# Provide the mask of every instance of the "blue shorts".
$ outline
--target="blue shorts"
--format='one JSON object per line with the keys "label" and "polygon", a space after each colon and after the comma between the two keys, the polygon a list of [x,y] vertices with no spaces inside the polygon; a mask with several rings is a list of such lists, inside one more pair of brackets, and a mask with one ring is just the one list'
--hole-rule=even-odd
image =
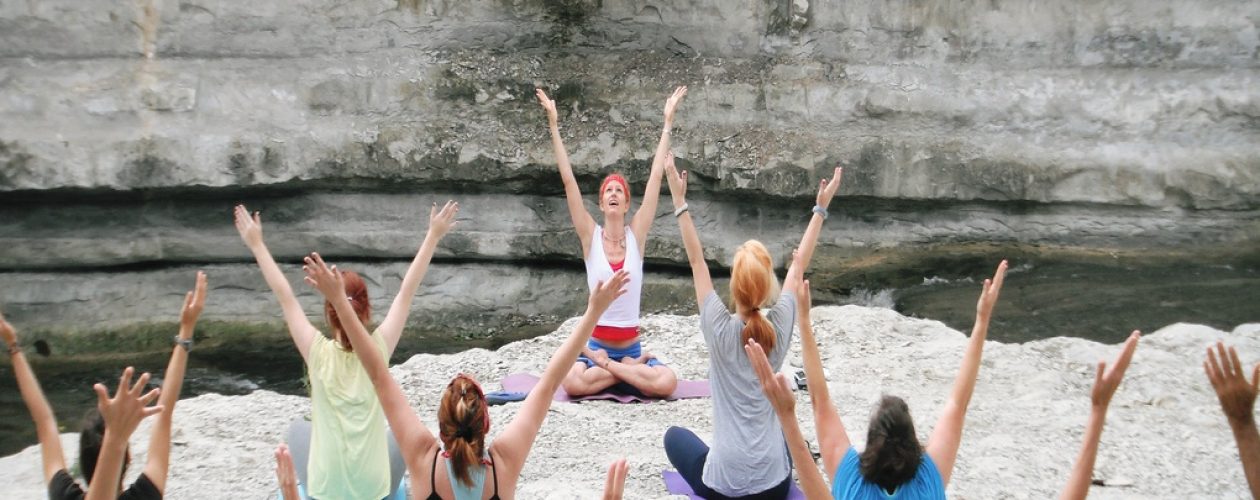
{"label": "blue shorts", "polygon": [[[629,347],[622,349],[614,349],[608,347],[594,339],[588,339],[587,348],[593,351],[598,349],[606,352],[610,360],[618,362],[627,357],[632,358],[639,358],[642,354],[641,342],[637,341]],[[595,367],[595,362],[586,356],[579,354],[577,361],[585,363],[587,368]],[[650,367],[661,366],[665,365],[654,357],[647,360],[646,364]]]}

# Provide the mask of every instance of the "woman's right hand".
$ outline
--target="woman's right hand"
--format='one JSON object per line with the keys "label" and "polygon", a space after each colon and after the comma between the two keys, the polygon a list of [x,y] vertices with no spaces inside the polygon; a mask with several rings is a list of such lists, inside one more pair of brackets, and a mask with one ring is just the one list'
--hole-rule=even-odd
{"label": "woman's right hand", "polygon": [[687,170],[680,173],[676,167],[674,153],[671,151],[667,153],[665,160],[666,175],[672,198],[674,207],[676,210],[686,203],[685,197],[687,186]]}
{"label": "woman's right hand", "polygon": [[341,273],[337,271],[336,266],[328,266],[317,253],[312,253],[304,259],[303,271],[306,273],[305,282],[318,290],[327,300],[335,305],[339,299],[346,300],[344,279]]}
{"label": "woman's right hand", "polygon": [[540,88],[536,90],[536,95],[540,103],[545,110],[547,115],[549,126],[553,128],[558,127],[558,115],[555,101],[549,98],[543,90]]}
{"label": "woman's right hand", "polygon": [[822,179],[816,197],[816,204],[825,209],[828,207],[831,200],[835,195],[841,183],[842,167],[835,167],[834,174],[831,179]]}
{"label": "woman's right hand", "polygon": [[1207,358],[1203,365],[1212,386],[1216,393],[1223,412],[1232,424],[1243,424],[1252,425],[1254,421],[1254,407],[1260,387],[1260,364],[1252,370],[1252,381],[1247,380],[1246,368],[1241,361],[1234,346],[1228,348],[1218,340],[1215,353],[1210,346],[1207,350]]}
{"label": "woman's right hand", "polygon": [[431,209],[429,220],[429,227],[428,231],[431,236],[440,239],[454,227],[457,222],[455,218],[459,210],[459,203],[448,200],[439,212],[435,202]]}
{"label": "woman's right hand", "polygon": [[687,86],[679,86],[674,91],[670,97],[668,98],[664,108],[664,121],[667,128],[673,125],[674,115],[678,105],[687,93]]}
{"label": "woman's right hand", "polygon": [[243,241],[248,247],[252,248],[262,244],[262,230],[260,216],[260,212],[255,212],[251,215],[243,204],[236,206],[234,211],[235,217],[235,225]]}
{"label": "woman's right hand", "polygon": [[616,271],[608,281],[604,282],[600,282],[595,290],[591,292],[588,301],[588,309],[598,314],[602,315],[615,299],[626,293],[624,286],[629,280],[629,275],[626,270]]}
{"label": "woman's right hand", "polygon": [[162,412],[163,405],[146,406],[158,398],[161,390],[156,388],[142,395],[142,392],[150,377],[149,373],[143,373],[133,386],[131,379],[134,371],[132,367],[127,367],[124,371],[114,397],[110,399],[106,387],[99,383],[93,385],[98,397],[98,410],[101,414],[108,431],[116,431],[124,440],[131,435],[142,420],[147,417]]}
{"label": "woman's right hand", "polygon": [[14,346],[17,342],[17,335],[16,331],[12,326],[4,317],[2,313],[0,313],[0,340],[3,340],[7,346]]}

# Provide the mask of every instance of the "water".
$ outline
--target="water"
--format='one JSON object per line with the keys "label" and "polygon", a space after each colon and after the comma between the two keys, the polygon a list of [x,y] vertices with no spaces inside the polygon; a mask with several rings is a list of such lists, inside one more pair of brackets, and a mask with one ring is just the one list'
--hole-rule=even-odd
{"label": "water", "polygon": [[[1155,265],[1117,259],[1063,260],[1014,258],[989,333],[989,339],[1011,343],[1058,336],[1077,336],[1110,343],[1120,342],[1133,328],[1148,332],[1176,322],[1194,322],[1228,330],[1241,323],[1260,322],[1260,267],[1253,263],[1175,263]],[[855,283],[812,279],[816,304],[850,303],[895,309],[905,315],[939,320],[960,331],[970,332],[981,281],[991,273],[998,257],[988,255],[935,258],[918,269],[911,265],[880,273],[865,273],[863,282]],[[181,396],[187,398],[206,393],[245,394],[261,388],[285,394],[306,395],[301,358],[286,337],[273,337],[244,345],[194,349]],[[28,355],[64,430],[76,431],[81,417],[95,402],[92,383],[115,384],[122,367],[129,363],[160,378],[169,352],[139,355],[117,354],[60,358]],[[407,332],[391,360],[397,364],[420,352],[443,353],[478,347],[493,349],[509,342],[553,331],[559,324],[549,323],[503,329],[514,333],[489,339],[485,331],[452,337],[450,332]],[[0,380],[0,455],[9,455],[37,442],[34,429],[7,365]]]}

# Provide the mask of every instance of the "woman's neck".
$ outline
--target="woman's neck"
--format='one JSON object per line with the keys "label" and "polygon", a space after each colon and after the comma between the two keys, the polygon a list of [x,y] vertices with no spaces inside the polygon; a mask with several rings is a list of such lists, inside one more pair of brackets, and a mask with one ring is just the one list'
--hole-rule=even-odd
{"label": "woman's neck", "polygon": [[620,237],[624,235],[625,225],[625,219],[623,214],[619,213],[605,213],[604,221],[605,221],[603,231],[611,237]]}

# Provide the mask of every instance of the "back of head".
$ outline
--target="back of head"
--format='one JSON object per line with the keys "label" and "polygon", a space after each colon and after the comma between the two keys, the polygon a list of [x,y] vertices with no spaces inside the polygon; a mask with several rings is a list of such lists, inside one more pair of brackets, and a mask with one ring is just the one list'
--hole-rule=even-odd
{"label": "back of head", "polygon": [[[345,286],[345,293],[361,322],[367,325],[371,318],[371,307],[365,282],[358,274],[352,271],[341,270]],[[345,330],[337,313],[329,300],[325,302],[324,306],[326,317],[336,339],[344,334]],[[348,350],[353,351],[353,347],[347,340],[344,344]]]}
{"label": "back of head", "polygon": [[439,436],[447,453],[456,479],[467,486],[472,486],[472,468],[479,465],[485,449],[485,436],[489,429],[490,422],[487,403],[479,385],[469,377],[461,374],[452,380],[442,396],[438,414]]}
{"label": "back of head", "polygon": [[760,311],[776,294],[778,286],[768,251],[764,245],[756,240],[748,240],[736,250],[731,268],[730,291],[737,308],[748,313],[748,319],[742,334],[742,342],[746,343],[750,337],[760,343],[767,353],[773,349],[776,336],[773,327]]}
{"label": "back of head", "polygon": [[[79,457],[80,469],[86,482],[90,484],[97,464],[105,432],[105,422],[102,416],[96,408],[92,408],[85,414],[82,424],[79,443]],[[130,463],[129,447],[125,454],[123,465],[119,478],[120,485]]]}
{"label": "back of head", "polygon": [[883,396],[871,420],[867,440],[867,445],[860,458],[860,470],[864,478],[890,492],[914,478],[921,461],[923,450],[915,432],[913,421],[906,402],[897,396]]}

